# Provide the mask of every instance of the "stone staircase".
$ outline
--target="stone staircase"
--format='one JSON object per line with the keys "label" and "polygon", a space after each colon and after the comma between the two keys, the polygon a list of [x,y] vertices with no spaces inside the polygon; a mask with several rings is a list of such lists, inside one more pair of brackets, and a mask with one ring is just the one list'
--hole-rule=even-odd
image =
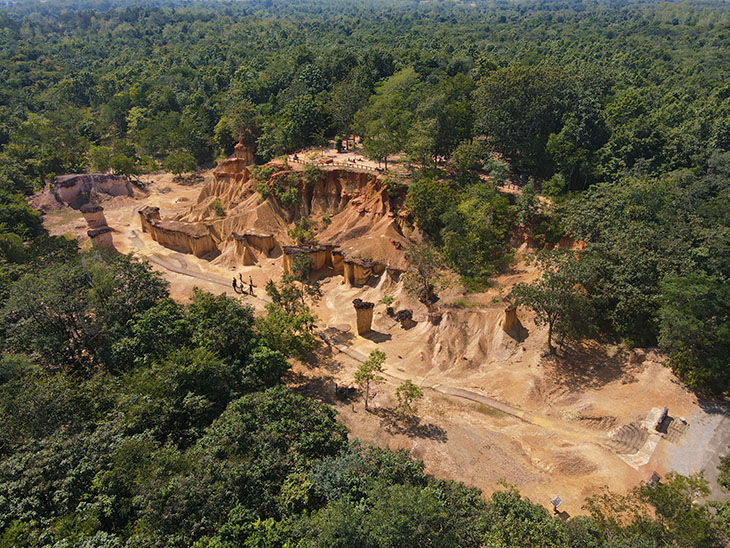
{"label": "stone staircase", "polygon": [[607,445],[614,451],[619,454],[629,455],[638,452],[644,445],[650,434],[637,423],[631,423],[629,424],[620,426],[609,435],[609,439]]}

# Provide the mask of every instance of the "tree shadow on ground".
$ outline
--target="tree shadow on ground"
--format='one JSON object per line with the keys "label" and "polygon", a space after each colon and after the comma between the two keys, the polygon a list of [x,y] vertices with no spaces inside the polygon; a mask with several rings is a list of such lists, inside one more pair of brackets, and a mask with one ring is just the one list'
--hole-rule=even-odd
{"label": "tree shadow on ground", "polygon": [[342,369],[342,364],[334,358],[335,353],[332,347],[331,341],[324,337],[324,343],[307,354],[303,361],[303,362],[313,368],[320,367],[331,373],[335,373]]}
{"label": "tree shadow on ground", "polygon": [[573,390],[592,389],[599,388],[622,377],[625,384],[635,381],[636,366],[629,365],[625,351],[619,350],[613,355],[607,354],[604,347],[595,341],[586,341],[562,346],[556,355],[545,355],[543,359],[544,364],[552,365],[552,370],[547,375],[558,384],[568,386]]}
{"label": "tree shadow on ground", "polygon": [[293,391],[301,395],[316,399],[328,404],[334,404],[336,399],[336,382],[332,376],[310,376],[299,372],[289,371],[285,378],[287,384],[291,387]]}
{"label": "tree shadow on ground", "polygon": [[382,427],[390,434],[395,435],[402,434],[411,437],[424,438],[433,440],[444,444],[448,439],[447,432],[442,428],[432,423],[422,423],[420,418],[416,416],[404,417],[394,411],[395,410],[384,408],[379,408],[371,411],[380,418]]}
{"label": "tree shadow on ground", "polygon": [[355,339],[355,335],[349,331],[344,331],[335,327],[328,327],[322,331],[323,336],[328,343],[333,344],[345,345],[348,346],[352,344]]}

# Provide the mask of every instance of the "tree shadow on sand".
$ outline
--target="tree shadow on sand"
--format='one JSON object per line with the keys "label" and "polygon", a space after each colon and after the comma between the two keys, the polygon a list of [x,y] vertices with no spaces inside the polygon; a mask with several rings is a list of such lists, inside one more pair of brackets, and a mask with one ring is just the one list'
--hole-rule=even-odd
{"label": "tree shadow on sand", "polygon": [[420,418],[416,416],[402,416],[391,409],[383,408],[379,408],[371,411],[380,418],[382,427],[390,434],[395,435],[401,434],[411,437],[430,439],[444,444],[448,439],[447,432],[442,428],[432,423],[422,423]]}
{"label": "tree shadow on sand", "polygon": [[307,354],[303,361],[305,363],[313,368],[321,368],[330,373],[335,373],[342,369],[342,364],[334,358],[335,352],[332,346],[332,341],[325,338],[324,343]]}
{"label": "tree shadow on sand", "polygon": [[355,336],[352,332],[343,330],[335,326],[329,326],[321,332],[325,341],[330,344],[336,344],[348,346],[355,340]]}
{"label": "tree shadow on sand", "polygon": [[568,386],[575,390],[592,389],[599,388],[618,379],[623,379],[623,383],[630,383],[635,381],[636,366],[629,365],[625,350],[619,350],[613,355],[606,353],[606,348],[594,341],[563,345],[556,355],[544,355],[543,364],[552,366],[552,370],[547,375],[558,384]]}
{"label": "tree shadow on sand", "polygon": [[336,382],[333,377],[329,375],[325,376],[318,375],[314,376],[310,376],[299,372],[289,371],[285,379],[287,384],[291,387],[293,391],[301,395],[316,399],[330,405],[335,403],[336,397]]}

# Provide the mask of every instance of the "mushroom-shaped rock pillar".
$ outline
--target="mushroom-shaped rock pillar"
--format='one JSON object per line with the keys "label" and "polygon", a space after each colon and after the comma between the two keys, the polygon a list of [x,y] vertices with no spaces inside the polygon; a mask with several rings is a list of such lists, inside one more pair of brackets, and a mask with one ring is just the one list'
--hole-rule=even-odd
{"label": "mushroom-shaped rock pillar", "polygon": [[401,327],[404,329],[409,329],[416,325],[416,322],[412,318],[412,310],[408,309],[404,309],[397,312],[395,316],[396,320],[400,322]]}
{"label": "mushroom-shaped rock pillar", "polygon": [[107,226],[107,222],[103,211],[103,207],[99,205],[86,204],[80,207],[80,210],[87,223],[89,229],[97,229]]}
{"label": "mushroom-shaped rock pillar", "polygon": [[115,249],[112,236],[112,229],[107,226],[87,231],[87,234],[91,240],[93,248],[106,248]]}
{"label": "mushroom-shaped rock pillar", "polygon": [[356,325],[358,334],[362,336],[370,332],[372,322],[374,307],[374,303],[366,301],[357,298],[352,301],[356,312]]}

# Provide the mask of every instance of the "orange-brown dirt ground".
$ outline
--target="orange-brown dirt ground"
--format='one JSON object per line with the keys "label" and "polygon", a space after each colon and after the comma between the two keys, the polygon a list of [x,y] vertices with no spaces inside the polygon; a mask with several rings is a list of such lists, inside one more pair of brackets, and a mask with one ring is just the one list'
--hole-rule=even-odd
{"label": "orange-brown dirt ground", "polygon": [[[687,474],[705,469],[715,496],[720,496],[713,468],[730,440],[730,428],[724,410],[699,400],[676,379],[655,351],[630,351],[620,346],[606,346],[591,342],[560,350],[558,358],[545,356],[546,328],[536,326],[530,312],[518,310],[520,325],[508,334],[502,328],[505,306],[501,298],[515,282],[533,280],[538,272],[524,264],[522,248],[511,271],[497,277],[486,293],[466,295],[452,288],[443,292],[439,304],[444,316],[439,326],[428,323],[425,308],[407,295],[401,284],[380,276],[362,287],[346,287],[340,274],[322,279],[322,297],[314,306],[324,343],[309,363],[295,363],[287,382],[296,389],[331,404],[353,436],[379,446],[403,450],[424,461],[427,471],[438,477],[459,480],[482,489],[486,496],[500,487],[501,480],[516,485],[523,494],[546,506],[556,494],[563,500],[563,517],[580,514],[585,500],[605,486],[622,493],[658,472],[661,476],[672,470]],[[145,175],[146,190],[134,198],[116,197],[102,203],[117,251],[147,258],[170,283],[171,296],[184,302],[195,287],[236,297],[263,313],[266,297],[263,288],[268,279],[278,280],[282,273],[282,257],[260,258],[254,266],[219,264],[165,248],[141,230],[138,210],[146,205],[159,207],[162,218],[179,218],[194,205],[203,186],[213,178],[208,171],[198,183],[179,185],[170,174]],[[335,385],[353,385],[353,375],[361,360],[376,347],[386,352],[386,382],[376,387],[371,412],[366,412],[360,397],[345,402],[335,397]],[[72,235],[89,247],[86,224],[79,211],[63,208],[43,216],[50,233]],[[406,378],[425,388],[416,421],[403,421],[394,414],[396,386]],[[376,302],[372,332],[365,337],[355,335],[353,298]],[[650,410],[667,406],[672,421],[664,434],[650,434],[640,424]],[[417,325],[405,331],[387,312],[381,298],[392,295],[394,309],[412,308]],[[255,297],[235,295],[229,283],[240,272],[246,280],[251,276],[257,289]]]}

